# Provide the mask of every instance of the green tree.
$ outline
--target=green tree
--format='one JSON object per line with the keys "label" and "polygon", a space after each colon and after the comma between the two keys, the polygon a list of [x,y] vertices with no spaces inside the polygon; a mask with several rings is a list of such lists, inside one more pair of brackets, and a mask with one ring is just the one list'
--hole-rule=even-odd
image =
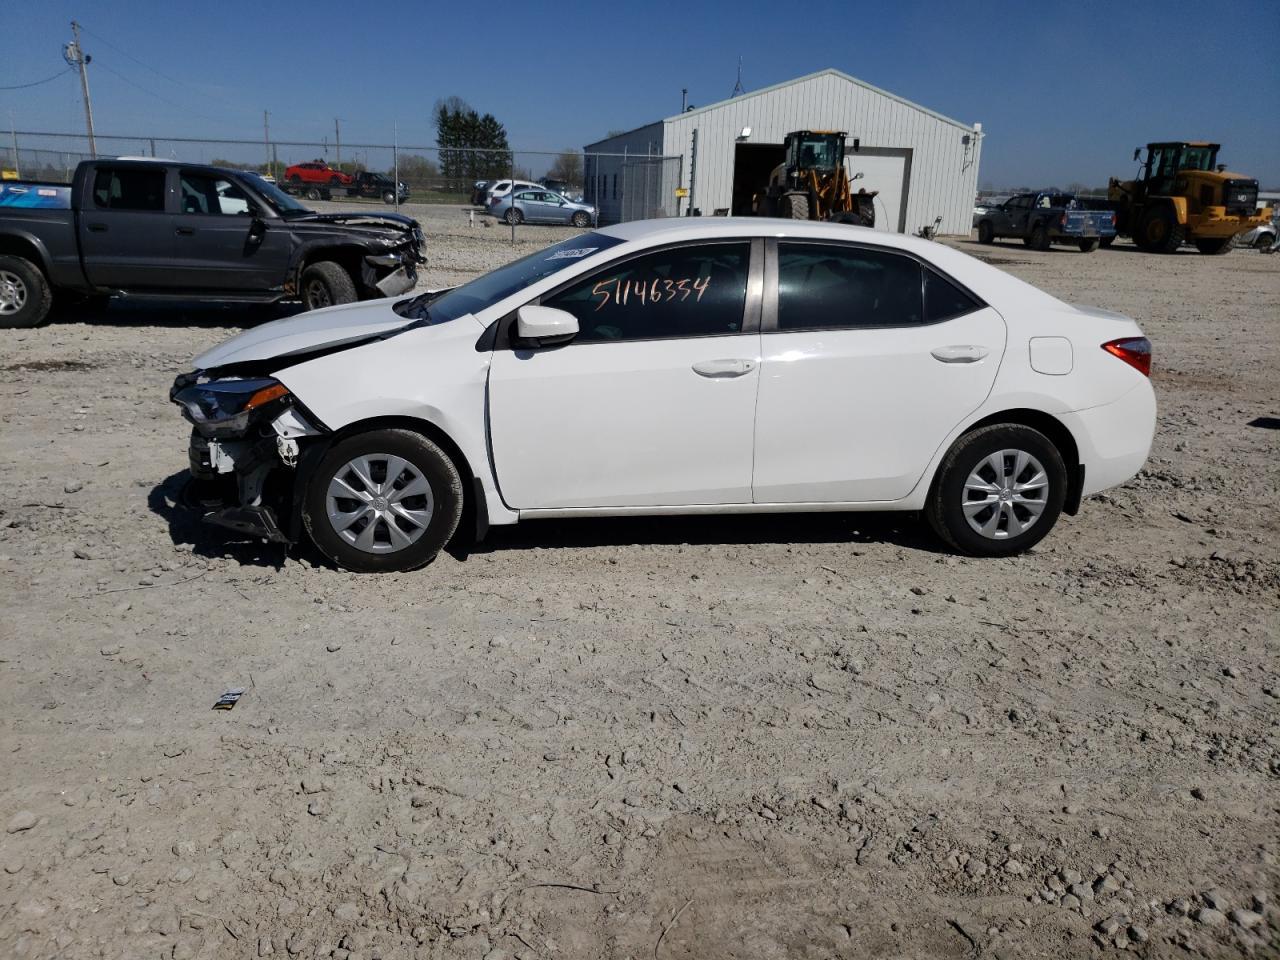
{"label": "green tree", "polygon": [[509,171],[512,159],[505,128],[492,114],[486,113],[482,115],[458,97],[450,97],[436,102],[433,112],[437,133],[441,172],[450,190],[466,190],[472,181],[499,176]]}

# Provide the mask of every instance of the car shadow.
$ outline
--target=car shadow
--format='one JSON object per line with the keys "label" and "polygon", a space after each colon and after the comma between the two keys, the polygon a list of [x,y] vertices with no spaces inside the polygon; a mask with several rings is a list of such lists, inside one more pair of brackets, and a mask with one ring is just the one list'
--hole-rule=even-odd
{"label": "car shadow", "polygon": [[[946,550],[916,514],[904,512],[854,512],[834,513],[747,514],[706,516],[614,517],[531,520],[517,525],[490,528],[484,540],[477,542],[467,516],[444,551],[463,563],[473,554],[491,554],[536,549],[577,549],[635,545],[688,546],[769,544],[884,543],[927,553],[941,554]],[[169,535],[174,545],[189,545],[194,555],[209,559],[231,559],[243,565],[280,569],[290,554],[317,566],[334,567],[308,540],[289,546],[269,543],[203,522],[198,508],[188,503],[183,494],[191,478],[187,469],[173,474],[153,487],[148,496],[148,508],[167,522]]]}
{"label": "car shadow", "polygon": [[288,302],[272,304],[238,303],[215,304],[178,300],[132,300],[128,298],[113,298],[105,303],[91,301],[55,303],[49,317],[49,324],[83,323],[101,327],[204,327],[211,328],[226,327],[247,328],[302,312],[301,302]]}

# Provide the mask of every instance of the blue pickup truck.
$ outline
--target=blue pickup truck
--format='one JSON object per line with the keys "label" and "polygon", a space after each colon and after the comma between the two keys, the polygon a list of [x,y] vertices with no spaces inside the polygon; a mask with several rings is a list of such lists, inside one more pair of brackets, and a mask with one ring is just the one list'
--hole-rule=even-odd
{"label": "blue pickup truck", "polygon": [[1041,192],[1018,194],[1001,204],[987,209],[977,221],[978,238],[981,243],[990,244],[1002,237],[1018,237],[1032,249],[1047,250],[1055,243],[1076,245],[1082,252],[1093,252],[1100,245],[1110,245],[1116,234],[1115,212],[1107,209],[1090,209],[1087,201],[1079,200],[1072,194]]}

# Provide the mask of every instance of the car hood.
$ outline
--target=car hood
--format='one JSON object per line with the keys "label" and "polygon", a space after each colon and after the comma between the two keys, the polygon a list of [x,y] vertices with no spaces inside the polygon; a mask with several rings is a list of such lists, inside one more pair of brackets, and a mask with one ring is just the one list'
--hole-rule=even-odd
{"label": "car hood", "polygon": [[305,354],[354,344],[374,338],[414,322],[395,313],[390,300],[380,300],[332,307],[270,322],[250,329],[200,354],[193,362],[197,370],[208,370],[240,364]]}

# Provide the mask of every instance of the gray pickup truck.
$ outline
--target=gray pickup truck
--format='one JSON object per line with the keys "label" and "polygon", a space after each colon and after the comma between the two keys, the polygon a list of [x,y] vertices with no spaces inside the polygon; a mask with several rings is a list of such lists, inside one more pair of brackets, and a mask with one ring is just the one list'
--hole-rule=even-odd
{"label": "gray pickup truck", "polygon": [[1017,237],[1033,249],[1048,250],[1054,243],[1076,245],[1082,252],[1093,252],[1100,245],[1109,245],[1116,235],[1115,212],[1104,209],[1090,209],[1072,194],[1040,192],[1018,194],[1001,204],[986,209],[976,222],[980,243],[989,244],[1002,237]]}
{"label": "gray pickup truck", "polygon": [[54,298],[89,299],[122,296],[220,302],[266,303],[300,299],[307,309],[400,294],[416,285],[418,264],[425,262],[423,235],[416,220],[392,213],[315,213],[255,174],[194,164],[143,159],[87,160],[77,167],[71,185],[17,181],[0,181],[0,327],[33,327],[46,320]]}

